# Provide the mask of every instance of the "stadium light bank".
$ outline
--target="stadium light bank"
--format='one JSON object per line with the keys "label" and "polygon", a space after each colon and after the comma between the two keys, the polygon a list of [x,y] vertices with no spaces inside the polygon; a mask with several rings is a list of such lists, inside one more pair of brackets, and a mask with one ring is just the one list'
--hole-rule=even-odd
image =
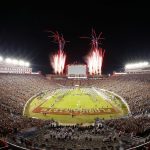
{"label": "stadium light bank", "polygon": [[141,62],[137,63],[133,63],[127,64],[125,65],[125,69],[135,69],[147,67],[149,66],[149,63],[147,62]]}
{"label": "stadium light bank", "polygon": [[4,58],[0,56],[0,62],[12,65],[20,66],[25,67],[29,67],[30,65],[30,63],[23,60],[13,59],[9,58],[3,59]]}
{"label": "stadium light bank", "polygon": [[5,57],[5,58],[0,55],[0,73],[6,73],[21,74],[32,74],[32,68],[29,66],[31,66],[29,62],[19,59],[12,58],[8,57]]}

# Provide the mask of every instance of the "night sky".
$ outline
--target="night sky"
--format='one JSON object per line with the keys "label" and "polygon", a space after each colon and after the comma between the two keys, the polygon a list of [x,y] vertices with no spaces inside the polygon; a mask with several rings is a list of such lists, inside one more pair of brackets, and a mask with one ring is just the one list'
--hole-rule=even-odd
{"label": "night sky", "polygon": [[15,2],[6,1],[0,4],[0,55],[10,57],[21,58],[30,61],[34,71],[40,70],[46,73],[52,73],[52,69],[49,62],[49,55],[56,51],[57,51],[57,44],[51,43],[52,39],[48,38],[49,34],[46,30],[57,31],[63,34],[65,39],[71,42],[65,44],[65,51],[67,55],[67,64],[73,63],[76,61],[79,63],[84,63],[84,56],[90,51],[90,40],[86,39],[80,39],[80,36],[90,36],[92,27],[98,33],[103,32],[104,39],[102,46],[106,51],[103,66],[103,73],[111,73],[113,70],[118,71],[123,70],[124,65],[129,62],[142,61],[150,61],[150,10],[148,4],[141,3],[121,2],[117,3],[112,0],[108,1],[103,1],[99,3],[95,1],[80,3],[76,1],[71,1],[68,3],[64,3],[57,1],[52,1],[46,2],[42,1],[29,3],[21,1]]}

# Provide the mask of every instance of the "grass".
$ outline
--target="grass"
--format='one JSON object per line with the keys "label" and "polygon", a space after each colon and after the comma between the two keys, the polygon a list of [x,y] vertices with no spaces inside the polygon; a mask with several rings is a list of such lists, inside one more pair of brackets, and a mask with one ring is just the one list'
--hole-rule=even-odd
{"label": "grass", "polygon": [[[53,119],[59,122],[60,123],[68,124],[85,123],[93,123],[95,119],[96,118],[107,119],[111,119],[121,117],[127,115],[128,113],[126,105],[123,103],[119,97],[107,93],[99,94],[96,89],[90,88],[73,88],[69,89],[58,89],[54,92],[54,96],[49,92],[47,92],[40,97],[36,97],[32,99],[27,103],[24,113],[25,116],[48,120],[49,119]],[[43,114],[44,110],[47,114],[45,115]],[[54,110],[56,111],[56,113],[51,111]],[[62,113],[64,112],[68,112],[66,114]],[[107,99],[111,99],[111,101],[109,100]],[[76,112],[77,110],[77,113],[73,113]],[[88,113],[91,112],[93,113]]]}

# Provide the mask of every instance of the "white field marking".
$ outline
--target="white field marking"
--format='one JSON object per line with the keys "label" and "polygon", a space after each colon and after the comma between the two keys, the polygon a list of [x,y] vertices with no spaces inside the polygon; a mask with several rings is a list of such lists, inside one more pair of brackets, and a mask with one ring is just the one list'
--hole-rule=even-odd
{"label": "white field marking", "polygon": [[110,101],[111,103],[111,99],[103,93],[97,90],[93,87],[92,86],[93,91],[97,92],[96,93],[107,101]]}
{"label": "white field marking", "polygon": [[57,85],[61,87],[66,87],[58,83],[56,83]]}
{"label": "white field marking", "polygon": [[45,98],[45,100],[47,100],[51,98],[53,96],[51,95]]}
{"label": "white field marking", "polygon": [[116,96],[117,97],[121,98],[120,99],[126,106],[130,115],[131,115],[131,112],[127,103],[122,97],[115,93],[114,92],[103,89],[101,89],[99,90],[105,91]]}
{"label": "white field marking", "polygon": [[[99,96],[103,97],[109,103],[117,110],[119,109],[122,112],[122,109],[115,106],[114,106],[114,104],[112,104],[112,100],[107,95],[104,95],[105,94],[97,90],[94,87],[91,88],[94,90]],[[102,90],[103,92],[106,92]],[[100,90],[101,90],[101,89]]]}
{"label": "white field marking", "polygon": [[47,92],[47,90],[45,91],[40,92],[35,95],[32,96],[26,103],[23,109],[23,115],[27,115],[25,114],[26,112],[25,113],[26,109],[26,108],[31,101],[36,98],[37,98],[37,95],[38,97],[41,93],[46,92]]}
{"label": "white field marking", "polygon": [[[57,89],[57,90],[53,92],[53,91],[50,93],[48,93],[49,96],[44,95],[43,100],[44,98],[44,102],[45,101],[49,99],[56,94],[56,91],[60,89]],[[52,95],[49,95],[50,94]]]}
{"label": "white field marking", "polygon": [[[68,89],[65,89],[61,90],[57,91],[57,92],[59,95],[61,91],[61,93],[62,94],[57,97],[56,98],[54,101],[55,102],[51,104],[49,108],[52,108],[55,104],[61,100],[59,99],[62,99],[65,94],[67,93],[68,95],[67,91],[68,93]],[[54,93],[51,97],[57,93],[55,91]],[[56,102],[56,100],[59,100],[59,101]]]}

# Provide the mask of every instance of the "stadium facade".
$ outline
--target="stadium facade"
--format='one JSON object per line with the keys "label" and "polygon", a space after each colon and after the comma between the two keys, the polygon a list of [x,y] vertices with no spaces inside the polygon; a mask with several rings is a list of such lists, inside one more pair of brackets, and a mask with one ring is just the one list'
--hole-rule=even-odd
{"label": "stadium facade", "polygon": [[0,64],[0,73],[7,73],[22,74],[31,74],[32,72],[32,68],[19,66],[8,65],[4,64]]}
{"label": "stadium facade", "polygon": [[0,56],[0,73],[6,73],[21,74],[31,74],[32,72],[32,68],[30,67],[30,63],[28,62],[26,62],[22,60],[13,59],[9,58],[3,59],[4,58]]}

